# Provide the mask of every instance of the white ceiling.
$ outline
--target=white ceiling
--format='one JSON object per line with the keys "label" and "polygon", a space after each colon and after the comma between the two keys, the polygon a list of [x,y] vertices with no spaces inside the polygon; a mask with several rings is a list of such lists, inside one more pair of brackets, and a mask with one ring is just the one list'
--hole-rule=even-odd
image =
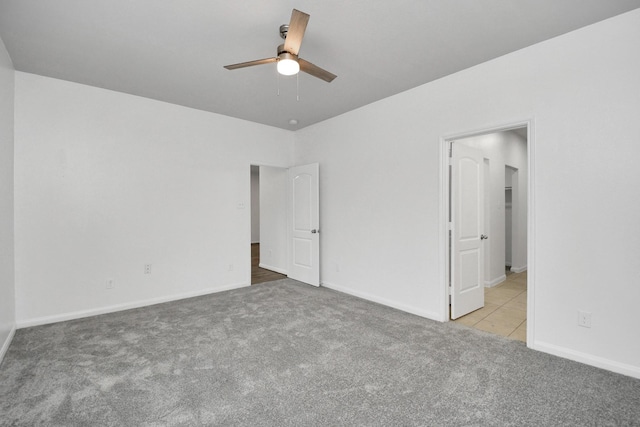
{"label": "white ceiling", "polygon": [[[256,0],[234,1],[209,0],[0,0],[0,34],[17,70],[76,82],[151,98],[287,129],[299,129],[491,59],[621,13],[640,7],[640,0],[317,0]],[[276,77],[275,63],[228,72],[223,65],[275,56],[280,39],[278,31],[280,25],[288,22],[294,7],[311,15],[299,56],[339,76],[330,84],[302,73],[297,77]],[[289,119],[298,119],[298,125],[289,125]],[[296,100],[297,82],[300,100]]]}

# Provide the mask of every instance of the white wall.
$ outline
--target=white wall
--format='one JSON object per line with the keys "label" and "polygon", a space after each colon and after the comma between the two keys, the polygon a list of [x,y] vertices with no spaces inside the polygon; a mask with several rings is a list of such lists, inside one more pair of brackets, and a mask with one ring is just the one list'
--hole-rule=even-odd
{"label": "white wall", "polygon": [[284,274],[288,274],[287,217],[287,169],[267,166],[260,166],[260,204],[261,208],[260,219],[260,266]]}
{"label": "white wall", "polygon": [[514,212],[517,245],[512,250],[514,271],[522,271],[526,270],[527,238],[527,147],[525,139],[513,131],[506,131],[482,135],[456,140],[455,144],[462,144],[482,151],[485,158],[489,159],[490,171],[490,177],[489,188],[490,192],[489,227],[485,232],[489,237],[487,243],[490,253],[490,267],[485,285],[494,286],[505,280],[505,255],[506,249],[505,240],[506,236],[505,223],[505,165],[518,169],[518,178],[515,190],[519,202]]}
{"label": "white wall", "polygon": [[260,243],[260,171],[259,166],[251,165],[250,169],[251,201],[251,243]]}
{"label": "white wall", "polygon": [[[528,266],[534,314],[528,346],[640,377],[640,347],[634,314],[640,302],[637,267],[640,256],[640,230],[636,222],[640,215],[640,152],[640,95],[640,9],[466,70],[296,132],[296,163],[321,162],[322,280],[325,285],[436,319],[446,319],[444,277],[445,265],[442,208],[442,138],[534,119],[532,187],[534,236],[530,236],[533,253]],[[577,326],[578,309],[593,313],[593,326],[589,329]]]}
{"label": "white wall", "polygon": [[14,80],[15,72],[10,58],[2,40],[0,40],[0,363],[7,349],[15,329],[14,265]]}
{"label": "white wall", "polygon": [[[15,117],[16,309],[18,324],[24,326],[227,289],[250,285],[250,164],[261,163],[290,166],[293,137],[291,132],[192,109],[78,84],[17,72]],[[105,289],[105,281],[114,279],[115,289]],[[146,263],[152,264],[152,275],[143,274]]]}

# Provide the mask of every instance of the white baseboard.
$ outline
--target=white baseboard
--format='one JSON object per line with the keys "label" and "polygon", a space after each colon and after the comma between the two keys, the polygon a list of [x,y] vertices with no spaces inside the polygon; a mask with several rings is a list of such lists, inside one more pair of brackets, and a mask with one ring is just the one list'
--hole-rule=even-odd
{"label": "white baseboard", "polygon": [[18,321],[16,325],[18,329],[30,327],[89,317],[104,314],[127,310],[137,308],[184,299],[216,293],[250,286],[250,284],[244,283],[238,283],[219,287],[202,289],[197,291],[143,300],[92,309],[73,312]]}
{"label": "white baseboard", "polygon": [[276,267],[271,266],[267,264],[261,263],[259,263],[259,267],[265,269],[273,271],[281,274],[288,275],[288,270]]}
{"label": "white baseboard", "polygon": [[510,271],[514,272],[515,273],[521,273],[527,270],[527,266],[525,266],[527,265],[518,267],[512,266],[510,267]]}
{"label": "white baseboard", "polygon": [[506,280],[506,275],[502,275],[497,278],[490,281],[485,281],[484,283],[485,287],[493,287],[501,283]]}
{"label": "white baseboard", "polygon": [[366,300],[384,305],[396,309],[412,314],[432,320],[441,321],[442,316],[438,313],[428,311],[415,307],[407,305],[383,298],[364,292],[358,291],[345,287],[328,282],[323,281],[320,286],[354,296]]}
{"label": "white baseboard", "polygon": [[589,354],[542,342],[537,341],[532,345],[528,345],[532,349],[550,354],[603,369],[624,375],[640,379],[640,366],[635,366],[617,362]]}
{"label": "white baseboard", "polygon": [[0,364],[1,364],[3,360],[5,355],[8,350],[11,343],[15,334],[16,329],[16,325],[14,325],[10,331],[5,341],[0,349]]}

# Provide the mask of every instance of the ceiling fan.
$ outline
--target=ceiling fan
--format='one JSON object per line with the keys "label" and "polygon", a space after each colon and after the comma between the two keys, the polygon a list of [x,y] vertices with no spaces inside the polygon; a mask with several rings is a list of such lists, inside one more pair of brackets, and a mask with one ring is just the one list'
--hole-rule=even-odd
{"label": "ceiling fan", "polygon": [[280,35],[286,41],[277,47],[277,57],[268,58],[224,66],[225,69],[231,70],[270,63],[277,62],[277,69],[280,74],[287,75],[296,75],[300,70],[327,82],[333,81],[337,76],[303,59],[298,57],[298,54],[310,15],[295,9],[293,9],[289,25],[284,24],[280,26]]}

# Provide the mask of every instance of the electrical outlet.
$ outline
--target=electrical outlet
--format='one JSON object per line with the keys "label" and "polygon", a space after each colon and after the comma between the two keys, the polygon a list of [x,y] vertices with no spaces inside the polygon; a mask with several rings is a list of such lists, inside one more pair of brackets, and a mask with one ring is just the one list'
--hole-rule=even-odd
{"label": "electrical outlet", "polygon": [[578,325],[587,328],[591,328],[591,314],[590,312],[578,311]]}
{"label": "electrical outlet", "polygon": [[115,285],[114,279],[107,279],[105,282],[105,288],[108,289],[114,289]]}
{"label": "electrical outlet", "polygon": [[151,274],[151,270],[152,264],[145,264],[144,267],[144,274]]}
{"label": "electrical outlet", "polygon": [[233,271],[234,269],[234,264],[230,263],[232,264],[229,264],[228,269],[228,271]]}

